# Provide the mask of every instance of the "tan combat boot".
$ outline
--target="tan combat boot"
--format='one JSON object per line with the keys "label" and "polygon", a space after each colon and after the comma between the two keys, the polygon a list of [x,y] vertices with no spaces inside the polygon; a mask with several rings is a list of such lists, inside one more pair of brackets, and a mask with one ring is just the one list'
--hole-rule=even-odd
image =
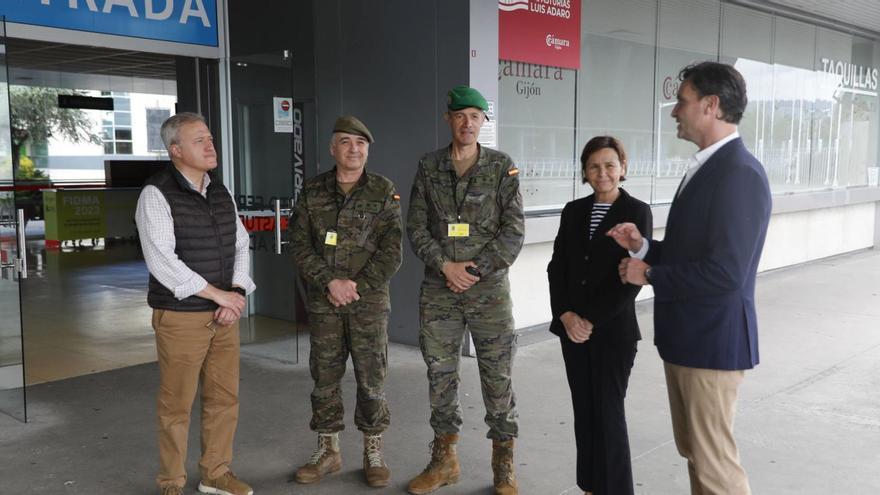
{"label": "tan combat boot", "polygon": [[390,482],[390,470],[384,460],[383,455],[383,444],[381,435],[370,435],[364,434],[364,442],[363,465],[367,485],[374,488],[379,488],[388,486]]}
{"label": "tan combat boot", "polygon": [[514,439],[506,441],[493,440],[492,466],[495,495],[518,495],[518,486],[514,471],[513,461]]}
{"label": "tan combat boot", "polygon": [[302,484],[309,484],[318,482],[326,475],[339,471],[342,466],[342,460],[339,445],[338,433],[325,434],[321,432],[318,437],[318,442],[317,447],[307,463],[298,469],[295,474],[295,481]]}
{"label": "tan combat boot", "polygon": [[456,483],[460,476],[460,466],[456,451],[459,434],[446,434],[437,436],[431,444],[431,459],[424,471],[409,483],[408,492],[414,495],[421,495],[431,493],[442,486]]}

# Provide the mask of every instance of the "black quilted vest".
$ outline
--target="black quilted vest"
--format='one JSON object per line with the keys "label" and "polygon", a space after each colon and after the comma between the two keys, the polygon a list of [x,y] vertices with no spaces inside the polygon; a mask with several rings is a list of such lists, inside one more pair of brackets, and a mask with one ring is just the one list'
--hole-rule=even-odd
{"label": "black quilted vest", "polygon": [[[181,261],[212,285],[223,290],[231,290],[234,265],[237,222],[234,203],[227,189],[213,177],[207,189],[207,199],[191,188],[188,182],[173,165],[146,180],[146,185],[153,185],[160,190],[169,204],[174,224],[175,252]],[[215,302],[193,295],[180,301],[151,274],[149,280],[148,304],[151,308],[178,311],[214,311],[218,306]]]}

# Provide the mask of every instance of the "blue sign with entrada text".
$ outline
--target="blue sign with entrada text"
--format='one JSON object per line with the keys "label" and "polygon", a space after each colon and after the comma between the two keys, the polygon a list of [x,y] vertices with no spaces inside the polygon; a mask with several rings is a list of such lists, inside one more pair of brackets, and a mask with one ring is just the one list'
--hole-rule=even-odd
{"label": "blue sign with entrada text", "polygon": [[7,22],[18,23],[140,38],[218,47],[217,0],[0,0],[0,16],[5,16]]}

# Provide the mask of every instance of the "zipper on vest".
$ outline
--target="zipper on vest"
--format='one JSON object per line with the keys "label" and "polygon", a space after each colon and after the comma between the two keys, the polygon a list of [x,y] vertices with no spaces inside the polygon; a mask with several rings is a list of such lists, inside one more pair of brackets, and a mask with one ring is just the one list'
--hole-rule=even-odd
{"label": "zipper on vest", "polygon": [[[208,206],[209,214],[211,218],[212,227],[213,227],[218,244],[220,257],[220,261],[221,277],[220,282],[222,283],[226,281],[226,276],[225,255],[221,238],[211,198],[211,191],[209,190],[205,196]],[[221,290],[230,290],[231,286],[228,288],[220,287]]]}

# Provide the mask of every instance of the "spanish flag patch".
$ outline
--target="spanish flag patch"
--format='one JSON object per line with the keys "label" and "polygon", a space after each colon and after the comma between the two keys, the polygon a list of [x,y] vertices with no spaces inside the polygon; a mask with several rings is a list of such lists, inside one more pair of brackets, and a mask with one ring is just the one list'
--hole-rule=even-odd
{"label": "spanish flag patch", "polygon": [[512,168],[507,171],[507,175],[511,177],[516,176],[520,173],[519,172],[518,168],[514,168],[516,167]]}

